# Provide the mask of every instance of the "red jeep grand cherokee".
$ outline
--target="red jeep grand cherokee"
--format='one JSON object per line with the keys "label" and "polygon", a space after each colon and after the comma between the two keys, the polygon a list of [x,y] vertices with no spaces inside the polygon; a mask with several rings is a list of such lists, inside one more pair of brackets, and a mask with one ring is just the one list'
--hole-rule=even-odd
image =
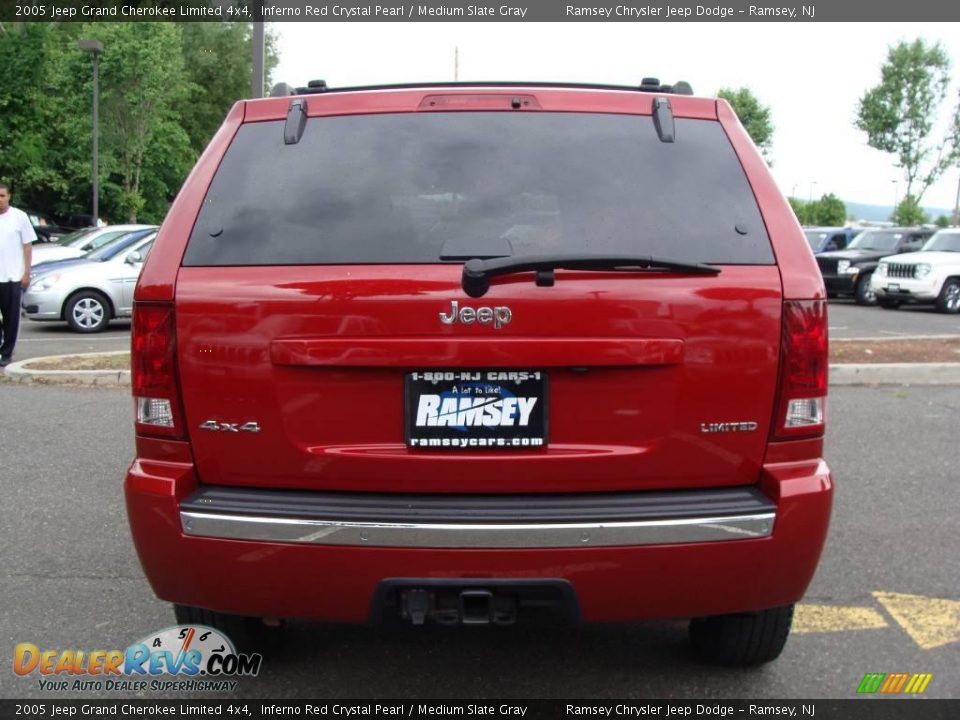
{"label": "red jeep grand cherokee", "polygon": [[157,596],[175,604],[178,619],[232,630],[287,618],[356,622],[401,618],[415,623],[509,623],[544,608],[584,622],[691,617],[691,641],[703,657],[732,665],[774,660],[785,644],[794,609],[814,574],[828,528],[833,482],[822,456],[827,379],[827,321],[823,281],[803,234],[762,159],[727,103],[647,80],[639,88],[499,83],[328,89],[321,84],[235,105],[174,202],[139,281],[132,327],[137,454],[125,483],[130,524],[141,562]]}

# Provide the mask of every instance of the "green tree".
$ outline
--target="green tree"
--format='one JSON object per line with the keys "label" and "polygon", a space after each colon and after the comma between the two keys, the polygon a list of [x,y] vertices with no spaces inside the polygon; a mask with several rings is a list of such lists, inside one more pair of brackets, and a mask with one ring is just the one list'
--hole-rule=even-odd
{"label": "green tree", "polygon": [[771,118],[771,111],[769,107],[763,105],[748,87],[742,87],[738,89],[723,88],[718,93],[718,97],[727,100],[737,115],[744,128],[769,164],[770,160],[769,155],[772,144],[774,129]]}
{"label": "green tree", "polygon": [[105,144],[112,158],[111,169],[120,188],[119,202],[121,213],[133,223],[148,203],[143,191],[145,163],[160,141],[164,147],[165,162],[175,169],[187,168],[192,158],[187,135],[180,125],[176,108],[190,90],[184,66],[180,28],[170,23],[104,23],[96,28],[97,35],[105,44],[101,73],[103,80],[102,109]]}
{"label": "green tree", "polygon": [[947,216],[942,214],[938,216],[934,222],[935,225],[940,228],[947,228],[951,226],[951,219]]}
{"label": "green tree", "polygon": [[789,197],[788,201],[796,216],[798,221],[802,225],[808,225],[812,224],[810,217],[810,203],[800,199],[792,197]]}
{"label": "green tree", "polygon": [[[0,62],[8,75],[0,85],[0,178],[13,186],[17,204],[61,215],[90,212],[92,131],[91,122],[92,80],[91,57],[76,46],[80,37],[102,40],[106,49],[101,57],[100,170],[100,213],[114,222],[134,217],[144,221],[160,222],[191,166],[234,102],[249,95],[252,25],[248,23],[107,23],[99,24],[33,22],[0,24]],[[268,32],[266,66],[269,73],[277,61],[275,37]]]}
{"label": "green tree", "polygon": [[908,226],[921,225],[929,222],[929,216],[920,206],[918,198],[908,194],[897,206],[891,218],[896,225],[903,226]]}
{"label": "green tree", "polygon": [[[252,28],[251,23],[225,22],[179,22],[182,31],[184,64],[191,86],[188,94],[180,101],[180,122],[190,138],[191,147],[198,153],[202,151],[218,128],[231,107],[237,100],[249,96],[251,80]],[[278,61],[276,35],[268,28],[265,37],[265,68],[266,86]]]}
{"label": "green tree", "polygon": [[811,209],[813,217],[811,223],[823,226],[843,226],[846,220],[846,209],[845,204],[831,193],[822,196],[821,199],[813,203]]}
{"label": "green tree", "polygon": [[928,188],[960,157],[960,106],[955,109],[941,139],[931,140],[931,135],[949,84],[949,58],[939,43],[929,46],[920,38],[911,43],[901,42],[889,49],[887,60],[881,69],[881,83],[867,91],[859,101],[855,125],[867,134],[869,146],[896,155],[896,166],[903,169],[906,180],[906,194],[914,196],[919,203]]}
{"label": "green tree", "polygon": [[55,160],[58,150],[54,127],[59,108],[55,92],[51,92],[48,74],[51,56],[57,52],[56,39],[49,25],[44,23],[16,23],[5,26],[0,35],[0,67],[4,68],[5,79],[0,85],[0,178],[13,186],[17,204],[42,209],[52,209],[60,193],[68,190],[68,184],[58,171]]}
{"label": "green tree", "polygon": [[[88,23],[79,28],[81,37],[99,39],[105,47],[100,59],[100,174],[102,215],[114,221],[161,220],[169,202],[195,158],[178,115],[178,105],[190,89],[184,67],[180,29],[175,23]],[[65,176],[74,178],[78,185],[89,188],[89,163],[92,133],[90,112],[65,113],[60,129],[62,136],[82,152],[67,157],[64,169]],[[63,78],[72,78],[72,82],[62,89],[65,106],[87,108],[93,91],[89,57],[72,42],[63,47],[57,70]]]}

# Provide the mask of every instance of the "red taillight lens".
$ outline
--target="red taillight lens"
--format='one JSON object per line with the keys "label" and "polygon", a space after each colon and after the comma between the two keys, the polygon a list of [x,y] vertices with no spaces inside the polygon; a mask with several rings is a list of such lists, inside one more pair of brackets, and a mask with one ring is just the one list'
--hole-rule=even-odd
{"label": "red taillight lens", "polygon": [[174,309],[172,303],[135,303],[133,312],[131,366],[131,381],[136,411],[136,431],[141,434],[158,434],[170,437],[180,437],[182,433],[182,416],[177,388]]}
{"label": "red taillight lens", "polygon": [[823,435],[824,427],[828,364],[827,307],[825,299],[824,300],[784,301],[783,308],[780,377],[776,414],[772,426],[773,439],[795,439]]}

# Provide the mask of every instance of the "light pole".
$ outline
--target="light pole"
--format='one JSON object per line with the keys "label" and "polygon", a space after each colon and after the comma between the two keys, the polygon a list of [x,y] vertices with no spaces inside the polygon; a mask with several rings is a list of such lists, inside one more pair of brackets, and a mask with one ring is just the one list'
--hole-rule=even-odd
{"label": "light pole", "polygon": [[815,180],[810,182],[810,187],[808,199],[808,203],[812,203],[813,194],[814,192],[814,188],[817,184],[817,180],[816,182]]}
{"label": "light pole", "polygon": [[265,72],[265,35],[263,19],[263,0],[256,0],[253,5],[253,21],[252,51],[251,98],[263,98]]}
{"label": "light pole", "polygon": [[92,153],[92,223],[95,228],[99,223],[99,190],[98,185],[99,163],[98,149],[99,133],[99,56],[103,51],[103,43],[94,39],[82,39],[78,41],[79,48],[92,54],[93,73],[93,94],[92,127],[93,138]]}

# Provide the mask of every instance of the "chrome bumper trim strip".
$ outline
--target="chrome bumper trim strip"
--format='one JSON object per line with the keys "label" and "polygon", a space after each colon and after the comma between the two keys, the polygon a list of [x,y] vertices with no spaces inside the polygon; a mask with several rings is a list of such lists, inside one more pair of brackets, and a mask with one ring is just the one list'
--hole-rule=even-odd
{"label": "chrome bumper trim strip", "polygon": [[776,513],[652,521],[545,524],[445,524],[340,522],[333,520],[298,519],[180,511],[183,532],[190,536],[270,542],[349,546],[448,548],[556,548],[652,545],[711,542],[763,538],[772,535]]}

